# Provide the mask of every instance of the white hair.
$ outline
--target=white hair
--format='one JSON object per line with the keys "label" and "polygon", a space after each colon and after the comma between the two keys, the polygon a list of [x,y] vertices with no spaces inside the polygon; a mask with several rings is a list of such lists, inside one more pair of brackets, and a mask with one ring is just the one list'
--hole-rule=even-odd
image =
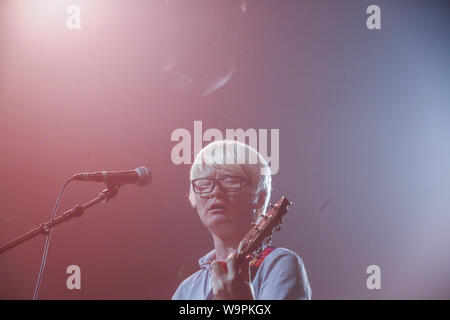
{"label": "white hair", "polygon": [[[190,180],[198,178],[201,174],[206,166],[210,166],[216,169],[224,169],[246,178],[250,181],[252,186],[255,187],[254,193],[255,197],[253,200],[255,204],[263,196],[264,202],[258,216],[266,211],[270,198],[272,180],[271,177],[271,172],[267,162],[261,154],[253,148],[245,144],[235,140],[221,140],[212,142],[202,149],[197,155],[191,167],[190,174]],[[189,198],[192,206],[196,207],[196,199],[191,183]]]}

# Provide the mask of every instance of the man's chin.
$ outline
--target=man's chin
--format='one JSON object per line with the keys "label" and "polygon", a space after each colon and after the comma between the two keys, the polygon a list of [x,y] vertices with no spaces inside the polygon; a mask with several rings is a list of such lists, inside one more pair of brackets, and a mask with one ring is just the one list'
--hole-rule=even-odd
{"label": "man's chin", "polygon": [[232,221],[229,216],[223,215],[217,215],[210,219],[209,218],[208,224],[206,227],[208,228],[210,232],[220,236],[225,236],[229,234],[233,234],[238,229],[237,226],[232,223]]}
{"label": "man's chin", "polygon": [[225,211],[220,211],[222,212],[208,212],[207,220],[208,228],[221,227],[221,228],[226,226],[224,225],[230,225],[230,227],[233,223],[231,222],[233,221],[232,217],[229,213]]}
{"label": "man's chin", "polygon": [[221,218],[217,217],[213,221],[209,221],[209,225],[205,227],[209,230],[209,232],[223,239],[227,239],[233,238],[233,239],[237,237],[241,240],[245,235],[248,231],[247,229],[243,229],[241,225],[236,225],[236,223],[232,223],[227,217]]}

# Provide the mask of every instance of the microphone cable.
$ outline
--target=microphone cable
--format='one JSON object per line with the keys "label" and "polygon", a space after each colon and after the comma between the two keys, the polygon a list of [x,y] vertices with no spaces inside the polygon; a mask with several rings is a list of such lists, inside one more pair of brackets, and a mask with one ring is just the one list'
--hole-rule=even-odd
{"label": "microphone cable", "polygon": [[[46,259],[48,251],[51,235],[52,228],[50,228],[47,233],[46,238],[43,255],[42,257],[40,269],[35,289],[34,291],[33,300],[37,300],[38,294],[40,287],[44,270],[45,269]],[[59,203],[63,193],[66,187],[73,179],[73,177],[71,178],[65,182],[59,193],[55,204],[54,207],[51,219],[51,222],[53,222],[55,218]]]}

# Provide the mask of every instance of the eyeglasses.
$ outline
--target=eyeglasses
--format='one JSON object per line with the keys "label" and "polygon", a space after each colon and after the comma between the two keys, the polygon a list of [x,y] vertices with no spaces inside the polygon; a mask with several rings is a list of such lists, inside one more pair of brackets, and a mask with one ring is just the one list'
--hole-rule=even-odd
{"label": "eyeglasses", "polygon": [[195,179],[191,181],[194,192],[198,194],[206,194],[212,192],[214,188],[216,183],[219,183],[219,187],[225,192],[237,192],[242,190],[243,181],[250,182],[250,181],[241,177],[235,176],[225,176],[217,179],[215,178],[201,178]]}

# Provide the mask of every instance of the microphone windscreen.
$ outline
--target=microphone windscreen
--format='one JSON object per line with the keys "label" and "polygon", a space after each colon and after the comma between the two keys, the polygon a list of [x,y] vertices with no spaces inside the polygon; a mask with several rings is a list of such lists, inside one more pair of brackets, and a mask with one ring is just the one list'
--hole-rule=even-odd
{"label": "microphone windscreen", "polygon": [[139,186],[145,186],[151,183],[151,174],[149,170],[145,167],[140,167],[134,170],[137,172],[139,179],[138,183],[136,184]]}

